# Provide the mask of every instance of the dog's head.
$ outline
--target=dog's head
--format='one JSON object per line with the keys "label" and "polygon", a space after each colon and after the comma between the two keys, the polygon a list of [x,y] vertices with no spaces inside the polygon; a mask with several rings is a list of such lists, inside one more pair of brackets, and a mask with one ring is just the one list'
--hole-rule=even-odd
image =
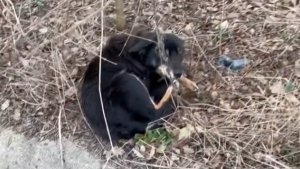
{"label": "dog's head", "polygon": [[149,70],[157,73],[163,76],[175,76],[175,78],[179,78],[183,74],[185,73],[183,68],[182,63],[184,52],[184,41],[175,35],[173,34],[163,34],[164,38],[163,38],[165,57],[160,56],[158,49],[157,36],[155,32],[143,32],[137,35],[142,38],[138,38],[129,48],[128,53],[132,58],[136,59],[145,67]]}

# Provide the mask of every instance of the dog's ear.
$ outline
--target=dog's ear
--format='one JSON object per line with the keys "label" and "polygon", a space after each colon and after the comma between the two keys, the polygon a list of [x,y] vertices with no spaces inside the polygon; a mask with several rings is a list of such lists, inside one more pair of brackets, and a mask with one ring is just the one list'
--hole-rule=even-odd
{"label": "dog's ear", "polygon": [[138,25],[134,26],[134,27],[132,31],[132,34],[136,36],[141,36],[147,32],[151,31],[146,27],[142,25]]}
{"label": "dog's ear", "polygon": [[143,55],[145,54],[146,50],[149,45],[153,44],[153,42],[156,42],[156,34],[154,33],[147,33],[143,35],[142,36],[141,38],[137,37],[137,39],[135,43],[134,43],[132,47],[129,48],[128,52],[131,54],[135,53],[142,56]]}
{"label": "dog's ear", "polygon": [[167,33],[166,35],[165,33],[166,39],[165,37],[165,42],[163,42],[172,48],[179,50],[182,50],[184,46],[184,42],[185,43],[183,39],[180,38],[174,34]]}

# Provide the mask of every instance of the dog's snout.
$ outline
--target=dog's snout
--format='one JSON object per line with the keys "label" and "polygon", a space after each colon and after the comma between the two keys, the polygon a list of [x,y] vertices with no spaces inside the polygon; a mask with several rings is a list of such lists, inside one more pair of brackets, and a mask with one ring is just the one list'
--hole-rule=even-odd
{"label": "dog's snout", "polygon": [[174,74],[175,78],[180,78],[182,76],[183,72],[179,70],[174,70]]}
{"label": "dog's snout", "polygon": [[175,76],[173,70],[170,68],[168,68],[169,79],[170,78],[172,80],[174,80]]}
{"label": "dog's snout", "polygon": [[170,79],[174,79],[174,74],[173,70],[169,67],[165,65],[160,65],[157,69],[157,74],[158,72],[161,76],[166,77]]}

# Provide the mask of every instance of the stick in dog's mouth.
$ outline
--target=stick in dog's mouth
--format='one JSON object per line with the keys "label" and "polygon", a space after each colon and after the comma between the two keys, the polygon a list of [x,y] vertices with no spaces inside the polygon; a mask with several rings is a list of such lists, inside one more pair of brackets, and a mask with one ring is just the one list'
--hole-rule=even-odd
{"label": "stick in dog's mouth", "polygon": [[178,79],[180,84],[181,84],[189,89],[193,91],[195,91],[199,90],[199,89],[196,83],[193,81],[189,79],[183,75],[181,75],[179,79]]}
{"label": "stick in dog's mouth", "polygon": [[176,79],[172,70],[168,66],[164,65],[160,65],[157,69],[157,73],[161,75],[162,77],[166,77],[167,78],[174,84],[178,85],[178,82],[189,89],[193,91],[197,91],[198,89],[198,87],[195,82],[194,82],[183,75],[182,75],[177,79]]}

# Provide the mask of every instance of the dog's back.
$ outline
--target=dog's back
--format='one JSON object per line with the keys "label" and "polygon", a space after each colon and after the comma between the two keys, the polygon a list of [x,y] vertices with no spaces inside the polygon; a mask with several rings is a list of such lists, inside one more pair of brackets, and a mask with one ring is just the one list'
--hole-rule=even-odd
{"label": "dog's back", "polygon": [[[100,99],[99,90],[99,64],[100,58],[95,56],[90,62],[85,72],[82,88],[81,97],[81,103],[82,109],[88,121],[91,126],[96,132],[98,134],[106,139],[107,137],[106,127],[104,121]],[[107,98],[108,92],[107,88],[109,88],[111,79],[115,74],[122,70],[116,66],[112,65],[112,63],[102,60],[101,69],[102,69],[101,74],[101,91],[103,104],[105,111],[110,112],[111,110],[110,104]],[[108,121],[110,121],[110,116],[108,116]]]}

